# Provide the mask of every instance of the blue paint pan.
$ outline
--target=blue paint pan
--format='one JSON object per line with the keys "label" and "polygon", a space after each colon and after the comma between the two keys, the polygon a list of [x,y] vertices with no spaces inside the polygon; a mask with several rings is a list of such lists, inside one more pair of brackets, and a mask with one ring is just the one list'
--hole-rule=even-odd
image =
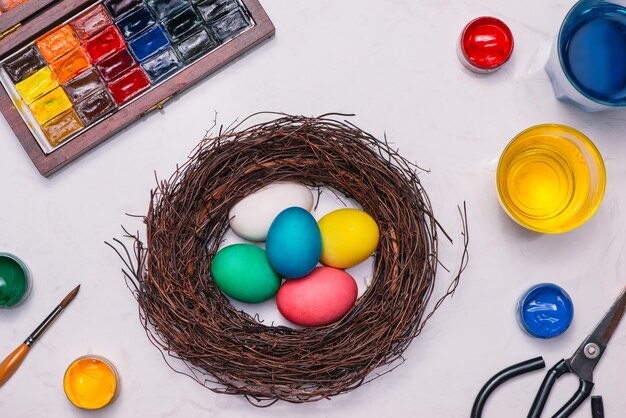
{"label": "blue paint pan", "polygon": [[517,310],[518,321],[523,330],[532,336],[545,339],[556,337],[566,331],[572,322],[574,311],[572,300],[565,290],[555,284],[547,283],[543,283],[534,286],[527,291],[518,303]]}

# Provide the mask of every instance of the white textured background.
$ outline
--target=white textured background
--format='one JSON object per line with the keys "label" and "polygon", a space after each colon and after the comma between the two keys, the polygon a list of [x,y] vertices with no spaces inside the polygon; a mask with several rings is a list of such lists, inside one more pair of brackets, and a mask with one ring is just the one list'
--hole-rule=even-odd
{"label": "white textured background", "polygon": [[[0,311],[0,356],[10,353],[77,282],[82,283],[81,294],[32,351],[17,374],[0,390],[1,418],[86,417],[353,417],[467,417],[477,391],[491,374],[513,363],[542,354],[549,365],[571,354],[612,302],[624,284],[626,149],[626,113],[586,114],[555,100],[543,69],[553,37],[573,1],[551,0],[504,1],[498,0],[316,1],[262,0],[277,29],[276,37],[192,88],[160,112],[144,118],[48,180],[38,174],[5,121],[0,118],[0,251],[11,251],[26,260],[35,278],[32,296],[20,309]],[[242,398],[216,395],[168,368],[139,325],[136,303],[123,282],[118,258],[102,242],[120,234],[121,223],[134,230],[143,226],[123,213],[145,214],[155,173],[166,178],[211,126],[215,110],[226,124],[261,109],[313,115],[331,111],[357,113],[352,122],[381,137],[385,132],[405,156],[433,172],[421,176],[443,224],[454,233],[460,228],[454,205],[468,202],[472,259],[455,297],[445,304],[406,353],[406,362],[392,373],[347,395],[307,405],[278,404],[268,409],[255,409]],[[502,149],[514,135],[533,124],[565,123],[581,130],[595,142],[606,160],[608,184],[604,202],[594,218],[576,231],[560,236],[535,235],[519,228],[499,209],[494,184],[495,165]],[[517,43],[513,58],[500,72],[487,76],[476,76],[463,69],[455,56],[455,42],[465,22],[485,13],[502,18],[511,26]],[[564,286],[574,300],[576,311],[573,327],[559,339],[540,341],[524,335],[514,321],[514,302],[527,287],[546,280]],[[93,414],[76,409],[65,399],[61,385],[64,369],[74,358],[87,353],[101,354],[116,363],[122,377],[122,394],[111,407]],[[623,390],[626,359],[626,326],[621,325],[597,370],[594,394],[603,394],[608,418],[623,417],[626,406]],[[538,372],[511,381],[490,398],[484,417],[524,417],[544,374]],[[576,379],[561,380],[547,406],[554,412],[577,387]],[[456,248],[443,248],[450,265],[456,263]],[[437,290],[442,292],[450,278],[441,270]],[[590,417],[588,402],[573,416]]]}

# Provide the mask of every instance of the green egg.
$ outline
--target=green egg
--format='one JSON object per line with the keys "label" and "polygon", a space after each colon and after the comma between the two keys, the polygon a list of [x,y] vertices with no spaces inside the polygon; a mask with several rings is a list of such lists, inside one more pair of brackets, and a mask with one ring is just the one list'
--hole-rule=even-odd
{"label": "green egg", "polygon": [[236,244],[222,248],[215,256],[211,264],[211,273],[218,288],[228,296],[236,300],[247,303],[260,303],[272,298],[277,292],[281,284],[281,277],[273,270],[268,261],[264,250],[256,246],[248,244]]}

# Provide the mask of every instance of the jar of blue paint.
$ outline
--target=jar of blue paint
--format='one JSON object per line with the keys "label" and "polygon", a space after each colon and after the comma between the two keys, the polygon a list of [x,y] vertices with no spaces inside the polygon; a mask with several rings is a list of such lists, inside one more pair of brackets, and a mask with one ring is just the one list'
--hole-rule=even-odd
{"label": "jar of blue paint", "polygon": [[517,318],[520,325],[525,332],[534,337],[546,339],[558,336],[567,330],[572,321],[574,313],[574,308],[571,299],[565,290],[555,284],[549,283],[542,283],[531,287],[523,296],[519,301],[517,307]]}
{"label": "jar of blue paint", "polygon": [[581,0],[576,3],[566,16],[556,38],[545,70],[550,77],[557,99],[571,103],[585,111],[594,112],[626,106],[626,0]]}

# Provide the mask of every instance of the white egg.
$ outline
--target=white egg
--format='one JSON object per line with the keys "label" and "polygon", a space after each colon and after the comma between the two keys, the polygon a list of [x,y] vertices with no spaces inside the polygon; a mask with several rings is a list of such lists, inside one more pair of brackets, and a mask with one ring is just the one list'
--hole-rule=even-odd
{"label": "white egg", "polygon": [[277,182],[268,185],[247,196],[233,206],[229,213],[230,225],[233,230],[238,236],[251,241],[265,241],[270,226],[278,214],[289,207],[300,207],[310,212],[313,206],[313,194],[309,188],[301,184],[293,182]]}

